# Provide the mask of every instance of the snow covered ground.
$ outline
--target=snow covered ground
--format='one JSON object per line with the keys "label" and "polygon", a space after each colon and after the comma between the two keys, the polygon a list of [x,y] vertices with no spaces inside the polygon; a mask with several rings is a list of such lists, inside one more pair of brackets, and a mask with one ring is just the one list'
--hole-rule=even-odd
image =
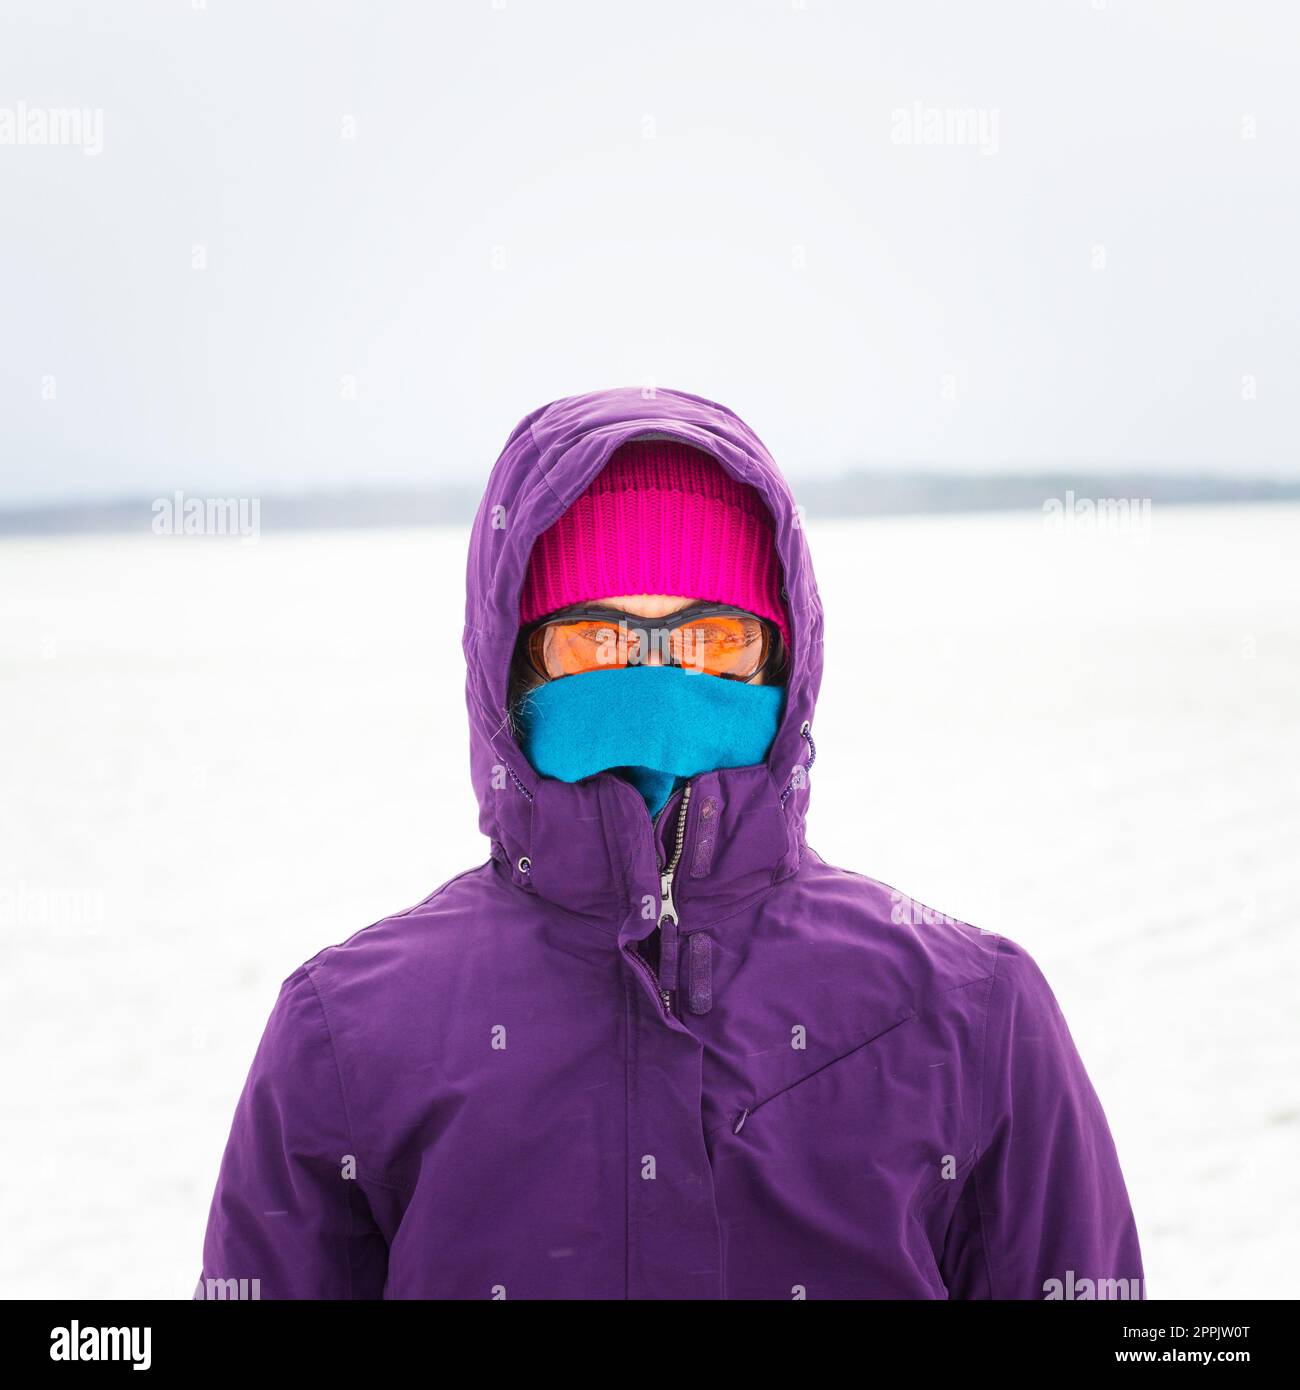
{"label": "snow covered ground", "polygon": [[[0,1039],[6,1179],[0,1187],[0,1296],[189,1297],[198,1273],[204,1221],[234,1104],[279,983],[304,959],[485,858],[468,777],[460,640],[465,532],[416,530],[210,539],[144,536],[0,543]],[[822,854],[1030,948],[1053,984],[1111,1122],[1140,1226],[1151,1296],[1300,1297],[1293,1253],[1300,1202],[1300,507],[1159,509],[1140,534],[1053,530],[1033,514],[808,522],[827,614],[827,666],[819,712],[810,837]]]}

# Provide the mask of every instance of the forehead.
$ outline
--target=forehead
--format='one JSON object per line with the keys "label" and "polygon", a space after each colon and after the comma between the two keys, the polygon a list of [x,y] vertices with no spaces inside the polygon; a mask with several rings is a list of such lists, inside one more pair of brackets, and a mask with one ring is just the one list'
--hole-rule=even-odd
{"label": "forehead", "polygon": [[651,618],[665,617],[690,607],[700,601],[692,597],[676,595],[632,595],[625,594],[606,596],[592,600],[587,606],[612,608],[633,615]]}

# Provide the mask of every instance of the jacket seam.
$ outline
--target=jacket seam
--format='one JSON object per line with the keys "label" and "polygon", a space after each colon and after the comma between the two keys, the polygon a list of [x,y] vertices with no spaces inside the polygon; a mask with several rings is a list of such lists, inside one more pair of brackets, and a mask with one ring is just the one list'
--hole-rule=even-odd
{"label": "jacket seam", "polygon": [[414,1184],[386,1173],[365,1175],[358,1172],[357,1181],[359,1185],[379,1187],[408,1197],[414,1190]]}
{"label": "jacket seam", "polygon": [[[940,1176],[925,1191],[918,1203],[918,1214],[924,1215],[937,1196],[946,1189],[953,1190],[958,1179],[964,1179],[971,1174],[979,1156],[979,1133],[977,1116],[976,1131],[969,1148],[960,1161],[952,1179]],[[938,992],[936,998],[990,982],[994,976],[990,973],[956,985],[949,986]],[[979,1052],[982,1058],[983,1035]],[[980,1074],[981,1086],[983,1069],[981,1065]],[[985,1015],[985,1031],[987,1024],[987,1009]]]}
{"label": "jacket seam", "polygon": [[[339,1089],[339,1094],[346,1135],[351,1152],[356,1156],[357,1148],[333,1032],[323,997],[312,970],[305,965],[302,970],[311,987],[319,1008]],[[352,1257],[352,1241],[354,1234],[354,1214],[351,1201],[347,1199],[345,1189],[345,1203],[348,1213],[348,1236],[345,1246],[344,1255],[348,1279],[348,1299],[353,1298],[354,1276]]]}
{"label": "jacket seam", "polygon": [[758,906],[774,893],[785,880],[781,879],[757,889],[747,897],[721,911],[715,916],[708,916],[706,920],[682,925],[681,932],[683,936],[689,936],[701,932],[710,930],[751,908]]}
{"label": "jacket seam", "polygon": [[604,917],[593,914],[585,916],[570,909],[550,898],[535,888],[529,889],[502,874],[502,881],[507,889],[520,894],[527,899],[542,901],[552,910],[578,925],[599,931],[608,936],[617,937],[621,924],[627,919],[627,907],[621,913],[611,912]]}
{"label": "jacket seam", "polygon": [[634,1239],[633,1234],[633,1143],[635,1123],[634,1093],[636,1086],[636,1012],[633,1004],[635,983],[625,974],[623,980],[624,1007],[626,1032],[624,1053],[625,1099],[623,1188],[625,1213],[624,1257],[624,1299],[630,1299],[633,1282]]}
{"label": "jacket seam", "polygon": [[941,1176],[932,1183],[918,1200],[914,1216],[918,1219],[928,1214],[931,1206],[945,1189],[958,1188],[973,1171],[973,1165],[978,1161],[978,1150],[973,1148],[962,1157],[951,1179]]}
{"label": "jacket seam", "polygon": [[[535,432],[535,421],[529,421],[529,437],[535,452],[534,467],[542,484],[563,510],[565,504],[564,499],[556,490],[550,481],[549,470],[542,467],[542,460],[546,452],[545,448],[538,441]],[[575,440],[568,446],[571,448],[579,441]]]}
{"label": "jacket seam", "polygon": [[[326,947],[299,968],[310,982],[321,1012],[339,1087],[340,1099],[348,1141],[360,1167],[361,1162],[358,1150],[335,1040],[322,988],[316,978],[316,971],[322,968],[330,952],[341,948],[365,932],[389,922],[405,918],[438,898],[456,882],[495,863],[490,855],[486,860],[451,877],[425,897],[405,909],[387,915],[357,930],[341,942]],[[415,1183],[385,1173],[363,1174],[359,1171],[355,1180],[360,1187],[376,1186],[408,1196],[414,1191]]]}
{"label": "jacket seam", "polygon": [[356,1180],[359,1186],[376,1186],[408,1195],[414,1190],[414,1183],[383,1172],[361,1173],[361,1159],[355,1139],[355,1133],[348,1104],[337,1048],[321,988],[316,979],[314,970],[304,965],[303,970],[311,984],[320,1008],[339,1086],[340,1098],[349,1145],[358,1162],[358,1174]]}
{"label": "jacket seam", "polygon": [[989,1250],[984,1205],[981,1193],[979,1163],[985,1151],[982,1142],[984,1127],[984,1112],[987,1094],[989,1026],[992,1012],[999,965],[1005,938],[998,936],[992,971],[989,976],[990,986],[984,1014],[980,1053],[979,1090],[979,1103],[976,1133],[976,1159],[971,1174],[981,1252],[985,1267],[990,1299],[996,1299],[992,1261]]}
{"label": "jacket seam", "polygon": [[[435,900],[455,883],[468,876],[476,873],[496,862],[491,855],[483,861],[453,876],[423,898],[406,908],[386,915],[356,930],[342,940],[324,947],[301,967],[307,969],[313,962],[322,961],[331,952],[347,945],[365,932],[389,922],[403,919]],[[321,995],[317,989],[318,999]]]}
{"label": "jacket seam", "polygon": [[[526,889],[509,878],[504,879],[505,886],[529,899],[541,899],[548,907],[569,920],[616,938],[629,912],[635,913],[640,909],[631,889],[631,882],[624,876],[621,867],[617,871],[617,881],[624,898],[624,905],[621,911],[611,911],[603,916],[581,914],[548,897],[537,889]],[[716,916],[711,916],[706,920],[683,927],[683,936],[708,930],[761,903],[795,875],[796,870],[758,889],[737,903],[729,905]],[[609,844],[605,841],[605,849],[609,852]]]}
{"label": "jacket seam", "polygon": [[[311,985],[320,1009],[339,1088],[340,1100],[349,1147],[357,1159],[359,1171],[355,1180],[358,1188],[379,1187],[408,1197],[414,1190],[414,1184],[386,1173],[365,1174],[361,1170],[361,1160],[357,1145],[334,1035],[322,991],[313,970],[304,965],[302,969]],[[346,1257],[349,1280],[349,1297],[352,1297],[353,1273],[350,1242]],[[349,1201],[349,1236],[354,1235],[354,1215]]]}
{"label": "jacket seam", "polygon": [[[597,791],[597,800],[602,813],[599,820],[605,854],[615,876],[621,901],[623,905],[622,916],[616,920],[620,923],[627,920],[628,914],[636,911],[636,903],[629,874],[621,856],[615,850],[610,838],[609,818],[604,814],[606,797],[609,791],[609,787],[603,787]],[[616,936],[621,927],[616,927]]]}

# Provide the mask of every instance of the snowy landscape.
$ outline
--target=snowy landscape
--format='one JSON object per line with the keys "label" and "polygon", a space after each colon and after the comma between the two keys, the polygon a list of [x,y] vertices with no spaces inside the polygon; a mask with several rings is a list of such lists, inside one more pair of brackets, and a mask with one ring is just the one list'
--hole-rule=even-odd
{"label": "snowy landscape", "polygon": [[[234,1104],[280,982],[303,960],[486,858],[469,781],[460,638],[467,532],[457,528],[259,534],[255,539],[150,535],[5,540],[0,546],[0,925],[4,946],[0,1030],[7,1082],[0,1297],[189,1298],[199,1272],[204,1224]],[[818,710],[809,839],[824,856],[1029,948],[1052,983],[1110,1121],[1138,1219],[1150,1297],[1300,1297],[1293,1256],[1300,1188],[1300,504],[1154,508],[1137,526],[1061,526],[1034,512],[807,521],[826,613],[826,670]]]}

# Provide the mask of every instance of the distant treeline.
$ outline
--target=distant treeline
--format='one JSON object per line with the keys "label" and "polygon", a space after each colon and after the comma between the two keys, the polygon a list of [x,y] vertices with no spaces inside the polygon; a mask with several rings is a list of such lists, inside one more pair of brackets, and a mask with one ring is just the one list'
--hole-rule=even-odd
{"label": "distant treeline", "polygon": [[[1247,478],[1208,473],[1077,471],[978,473],[899,469],[861,470],[833,478],[796,477],[791,480],[796,500],[809,518],[993,511],[1040,510],[1053,498],[1149,500],[1153,505],[1300,500],[1300,479]],[[297,530],[466,524],[474,515],[480,495],[461,485],[423,489],[344,491],[295,494],[263,494],[258,498],[261,530]],[[188,492],[160,499],[136,498],[0,510],[0,535],[151,532],[160,506],[173,507],[178,500],[210,500],[219,494]]]}
{"label": "distant treeline", "polygon": [[1036,473],[950,473],[900,469],[856,472],[832,479],[810,478],[793,485],[797,500],[811,516],[867,515],[1004,510],[1041,510],[1051,499],[1064,500],[1069,492],[1077,499],[1123,499],[1161,504],[1190,504],[1300,500],[1300,479],[1252,478],[1225,475],[1144,471],[1120,472],[1057,471]]}

